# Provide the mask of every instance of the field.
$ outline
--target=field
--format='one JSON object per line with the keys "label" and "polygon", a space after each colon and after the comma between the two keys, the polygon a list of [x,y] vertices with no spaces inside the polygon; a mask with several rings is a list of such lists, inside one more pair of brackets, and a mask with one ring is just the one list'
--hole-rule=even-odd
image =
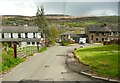
{"label": "field", "polygon": [[118,62],[119,64],[118,59],[118,45],[108,45],[106,46],[100,46],[94,47],[80,48],[75,51],[75,53],[77,57],[77,59],[78,57],[80,61],[85,64],[89,66],[88,67],[92,70],[91,71],[100,76],[108,77],[111,78],[115,78],[119,76],[118,71],[118,64],[119,66]]}

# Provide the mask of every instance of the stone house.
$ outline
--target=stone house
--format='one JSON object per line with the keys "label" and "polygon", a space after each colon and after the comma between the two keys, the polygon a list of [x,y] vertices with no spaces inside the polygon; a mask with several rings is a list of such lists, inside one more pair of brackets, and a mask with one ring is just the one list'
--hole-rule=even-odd
{"label": "stone house", "polygon": [[87,33],[89,40],[88,38],[89,42],[90,43],[101,43],[105,41],[118,40],[119,38],[118,39],[120,32],[120,28],[119,30],[118,25],[106,25],[106,24],[102,26],[98,25],[91,25],[86,28],[86,35]]}

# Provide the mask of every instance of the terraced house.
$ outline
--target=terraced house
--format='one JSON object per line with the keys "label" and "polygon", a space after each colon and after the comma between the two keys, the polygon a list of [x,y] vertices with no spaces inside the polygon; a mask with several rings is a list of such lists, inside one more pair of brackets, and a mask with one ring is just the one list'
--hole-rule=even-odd
{"label": "terraced house", "polygon": [[118,25],[109,25],[105,24],[101,26],[99,25],[89,25],[91,26],[87,27],[86,32],[88,34],[89,42],[92,43],[99,43],[97,42],[101,43],[105,41],[118,40],[119,38],[118,39],[120,32],[120,28],[119,30]]}
{"label": "terraced house", "polygon": [[38,31],[38,27],[34,26],[1,26],[0,29],[0,42],[1,42],[5,43],[3,42],[9,43],[10,46],[12,43],[18,43],[19,46],[36,46],[40,44],[42,39],[41,37],[41,33],[39,32]]}

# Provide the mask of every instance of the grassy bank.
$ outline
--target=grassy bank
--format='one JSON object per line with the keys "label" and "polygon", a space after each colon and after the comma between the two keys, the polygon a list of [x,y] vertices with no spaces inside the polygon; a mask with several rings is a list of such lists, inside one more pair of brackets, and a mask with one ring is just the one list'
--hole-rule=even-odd
{"label": "grassy bank", "polygon": [[0,53],[0,57],[2,61],[1,60],[0,65],[1,69],[0,67],[0,73],[2,73],[14,67],[20,63],[24,61],[24,59],[18,58],[14,59],[16,58],[12,58],[14,57],[8,53],[4,51],[3,51],[1,55]]}
{"label": "grassy bank", "polygon": [[95,47],[81,48],[77,49],[75,52],[76,55],[82,63],[89,65],[88,67],[95,73],[100,76],[109,77],[115,78],[119,76],[118,71],[118,45],[108,45],[106,46],[99,46]]}

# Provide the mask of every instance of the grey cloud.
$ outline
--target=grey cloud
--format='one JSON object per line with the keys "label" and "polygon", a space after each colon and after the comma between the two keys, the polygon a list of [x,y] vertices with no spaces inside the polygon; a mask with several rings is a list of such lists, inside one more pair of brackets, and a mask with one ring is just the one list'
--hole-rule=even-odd
{"label": "grey cloud", "polygon": [[[52,11],[52,13],[55,12],[55,13],[59,12],[64,13],[65,10],[65,14],[69,14],[75,16],[85,15],[87,13],[94,10],[104,10],[102,9],[106,10],[110,10],[117,13],[118,9],[118,3],[116,2],[65,2],[67,3],[61,2],[46,2],[42,4],[44,6],[45,10],[45,12],[49,13],[48,12],[48,10],[50,14],[51,12],[49,11]],[[65,3],[65,8],[64,6]]]}

